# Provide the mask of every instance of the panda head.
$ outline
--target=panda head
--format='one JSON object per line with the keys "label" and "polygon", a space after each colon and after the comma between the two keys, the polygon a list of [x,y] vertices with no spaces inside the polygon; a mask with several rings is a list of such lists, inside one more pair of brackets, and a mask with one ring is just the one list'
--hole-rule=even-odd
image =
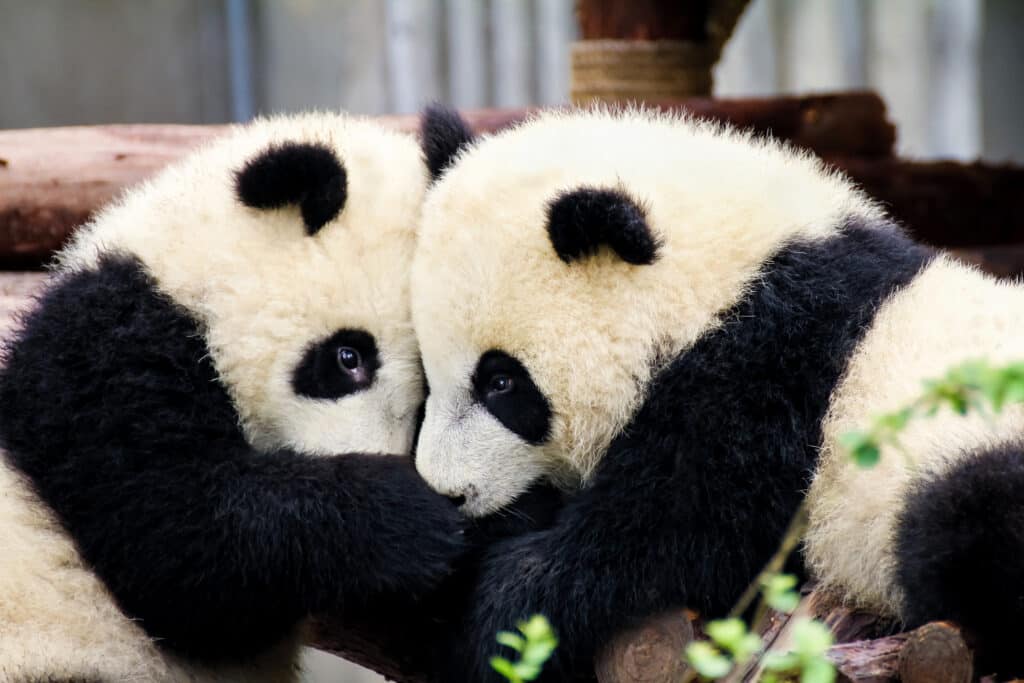
{"label": "panda head", "polygon": [[482,516],[502,508],[541,479],[569,490],[586,482],[614,437],[620,434],[643,401],[657,370],[719,323],[719,315],[741,296],[766,259],[786,241],[828,236],[847,216],[877,216],[877,210],[844,180],[828,172],[809,156],[707,123],[646,112],[579,111],[546,113],[512,130],[479,141],[460,135],[458,125],[430,123],[438,112],[428,111],[424,123],[425,145],[452,152],[426,199],[412,278],[412,314],[431,391],[417,448],[417,468],[439,492],[464,501],[465,512]]}
{"label": "panda head", "polygon": [[336,115],[311,114],[257,121],[213,143],[128,194],[81,230],[59,258],[59,268],[67,272],[99,267],[111,255],[136,259],[151,276],[160,292],[198,321],[217,374],[233,401],[246,438],[259,450],[286,448],[324,455],[351,451],[404,453],[410,450],[423,391],[420,366],[408,305],[408,274],[428,171],[413,137],[390,132],[368,122]]}

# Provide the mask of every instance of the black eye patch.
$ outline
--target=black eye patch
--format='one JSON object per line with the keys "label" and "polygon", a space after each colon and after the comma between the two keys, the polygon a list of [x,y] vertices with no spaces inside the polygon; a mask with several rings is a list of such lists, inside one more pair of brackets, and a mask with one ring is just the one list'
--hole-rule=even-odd
{"label": "black eye patch", "polygon": [[533,381],[528,371],[519,360],[501,350],[489,350],[480,357],[472,379],[474,397],[507,428],[531,444],[541,444],[550,437],[552,414],[549,402]]}
{"label": "black eye patch", "polygon": [[636,265],[649,265],[657,259],[660,244],[649,228],[643,207],[622,190],[581,187],[561,194],[548,204],[548,231],[551,242],[560,259],[568,263],[593,255],[602,244],[608,246],[626,262]]}
{"label": "black eye patch", "polygon": [[380,366],[379,356],[374,337],[364,330],[344,329],[337,332],[327,339],[312,346],[308,349],[294,372],[292,386],[296,394],[317,399],[337,399],[367,388],[372,385],[376,372]]}
{"label": "black eye patch", "polygon": [[345,168],[332,150],[323,144],[289,142],[272,146],[249,161],[236,175],[236,190],[239,200],[246,206],[259,209],[281,208],[290,204],[298,204],[308,234],[312,236],[341,212],[347,197],[347,177]]}

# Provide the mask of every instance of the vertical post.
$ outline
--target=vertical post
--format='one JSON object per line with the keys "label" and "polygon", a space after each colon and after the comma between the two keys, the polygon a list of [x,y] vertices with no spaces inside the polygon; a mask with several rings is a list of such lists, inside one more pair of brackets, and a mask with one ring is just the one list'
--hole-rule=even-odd
{"label": "vertical post", "polygon": [[637,100],[663,100],[695,95],[710,95],[712,86],[712,69],[747,0],[693,0],[684,3],[677,0],[636,0],[626,3],[609,0],[577,0],[577,14],[582,40],[572,46],[572,98],[575,102]]}
{"label": "vertical post", "polygon": [[251,35],[252,25],[250,0],[225,0],[229,72],[229,82],[231,97],[231,109],[232,119],[237,122],[249,121],[255,115],[255,102],[253,86]]}
{"label": "vertical post", "polygon": [[494,104],[500,107],[524,106],[533,102],[532,63],[533,49],[530,16],[530,6],[528,0],[491,0],[491,36],[493,52],[493,70]]}

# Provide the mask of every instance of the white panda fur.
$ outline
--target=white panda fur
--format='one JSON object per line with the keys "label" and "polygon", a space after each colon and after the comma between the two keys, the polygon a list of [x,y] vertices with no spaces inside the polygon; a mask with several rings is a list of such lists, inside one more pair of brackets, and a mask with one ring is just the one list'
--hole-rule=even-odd
{"label": "white panda fur", "polygon": [[[580,673],[600,644],[633,619],[681,604],[723,612],[769,556],[797,502],[807,493],[811,518],[805,553],[813,575],[853,604],[914,622],[932,606],[910,613],[896,578],[896,540],[909,498],[927,499],[931,485],[950,498],[949,468],[1024,441],[1024,409],[1012,406],[993,419],[942,414],[912,424],[900,440],[910,459],[887,447],[877,468],[858,469],[837,444],[844,431],[867,427],[874,415],[903,406],[950,366],[980,356],[995,362],[1024,359],[1024,286],[994,280],[974,269],[911,244],[875,204],[843,177],[806,153],[715,124],[645,111],[568,110],[541,114],[512,130],[475,140],[445,112],[432,110],[424,118],[425,147],[436,151],[438,178],[427,197],[412,278],[412,311],[431,394],[417,448],[417,467],[434,488],[458,501],[470,517],[501,513],[522,494],[548,482],[573,495],[553,527],[498,545],[485,559],[455,670],[487,678],[488,633],[536,611],[547,613],[563,638],[547,676],[554,680]],[[759,448],[744,442],[743,411],[758,405],[744,390],[744,377],[714,375],[715,341],[745,328],[757,339],[757,317],[744,321],[749,301],[800,285],[801,268],[844,267],[843,249],[850,250],[865,274],[836,272],[835,293],[824,269],[791,314],[812,334],[817,299],[851,308],[830,318],[822,338],[845,354],[817,388],[821,405],[807,430],[818,442],[777,441],[770,430]],[[746,481],[715,481],[711,465],[687,463],[686,443],[668,441],[677,452],[659,453],[657,438],[679,438],[674,418],[711,446],[742,443]],[[620,252],[601,229],[579,221],[565,255],[549,233],[558,201],[568,195],[571,210],[618,228],[639,215],[646,254],[631,232]],[[696,396],[674,395],[663,384],[694,355],[688,377],[706,375],[735,389],[686,385]],[[478,385],[488,352],[504,354],[501,385]],[[804,469],[772,460],[782,442],[806,459]],[[787,430],[802,397],[793,391],[776,422]],[[701,403],[700,393],[750,401],[745,407]],[[779,334],[793,334],[779,351],[798,356],[801,339],[782,321]],[[593,189],[619,198],[588,214]],[[765,500],[760,509],[744,509],[745,486]],[[523,396],[499,403],[508,377]],[[544,437],[528,438],[507,424],[517,419]],[[679,409],[650,417],[659,399]],[[1007,571],[1024,583],[1024,566],[1017,560]],[[942,597],[930,618],[950,618]],[[981,579],[979,604],[995,603]],[[705,479],[685,480],[686,467],[696,467]],[[1014,617],[995,618],[987,636]],[[1011,506],[999,529],[1014,528]],[[797,380],[767,378],[768,388]],[[714,414],[687,411],[692,403]],[[989,616],[1003,605],[986,604]]]}
{"label": "white panda fur", "polygon": [[[408,272],[427,172],[414,138],[344,115],[320,113],[260,120],[238,128],[130,191],[90,222],[59,255],[53,279],[7,350],[8,362],[31,352],[20,344],[65,285],[103,270],[111,254],[134,258],[164,297],[194,323],[238,418],[223,429],[242,429],[253,471],[287,450],[297,492],[292,513],[267,498],[265,519],[251,519],[253,533],[265,521],[268,537],[239,538],[242,556],[254,561],[275,544],[302,553],[293,561],[324,564],[309,570],[323,585],[309,585],[310,593],[372,599],[373,589],[423,591],[447,572],[446,564],[459,550],[459,525],[448,502],[422,487],[407,458],[371,458],[344,453],[409,453],[423,391],[417,348],[409,317]],[[294,681],[302,629],[291,613],[266,628],[281,637],[241,656],[220,654],[215,640],[262,617],[227,619],[201,658],[178,650],[147,630],[147,614],[129,614],[82,552],[80,544],[8,452],[0,463],[0,681]],[[254,159],[289,144],[318,145],[333,154],[345,170],[342,207],[312,235],[294,204],[266,210],[242,205],[236,186],[240,174]],[[370,386],[332,400],[297,395],[291,383],[304,354],[337,329],[367,330],[375,338],[381,364]],[[379,553],[344,559],[346,547],[332,548],[331,528],[316,528],[318,515],[327,515]],[[24,422],[31,433],[33,417],[17,406],[4,405],[0,436],[7,448]],[[222,576],[260,576],[259,566],[221,568],[194,566],[196,581],[215,581]],[[119,533],[118,507],[103,507],[120,482],[113,476],[108,493],[91,492],[114,537]],[[217,537],[217,518],[199,523],[196,545],[230,545],[235,539]],[[301,527],[301,516],[289,523],[290,538],[273,538],[275,515],[300,515],[310,510],[309,529]],[[211,594],[240,590],[240,604],[278,598],[273,590],[245,595],[245,586],[224,585]],[[4,370],[3,391],[32,392],[15,366]],[[315,545],[326,546],[326,559],[309,555]],[[321,497],[304,483],[338,492]],[[182,487],[181,496],[216,496]],[[58,411],[63,400],[59,391],[48,399]],[[238,491],[259,499],[259,486]],[[168,558],[191,549],[167,547]],[[228,519],[233,511],[229,500],[220,509]],[[138,557],[140,568],[160,558]],[[75,414],[56,418],[73,425]],[[88,423],[73,428],[88,434]]]}

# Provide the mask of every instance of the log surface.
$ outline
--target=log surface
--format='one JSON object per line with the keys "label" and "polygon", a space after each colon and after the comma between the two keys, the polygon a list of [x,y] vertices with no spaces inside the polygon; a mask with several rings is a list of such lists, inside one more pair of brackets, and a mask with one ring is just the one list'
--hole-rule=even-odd
{"label": "log surface", "polygon": [[[113,125],[0,131],[0,267],[32,267],[38,265],[66,240],[71,231],[126,188],[145,179],[207,141],[225,133],[229,126],[160,125]],[[783,138],[823,155],[884,156],[891,152],[895,131],[886,118],[884,105],[877,96],[863,92],[842,95],[739,100],[695,98],[654,104],[665,109],[684,111]],[[527,109],[465,111],[466,118],[477,132],[491,132],[521,121],[532,111]],[[416,116],[377,117],[383,124],[406,131],[414,131],[419,123]]]}
{"label": "log surface", "polygon": [[657,616],[634,628],[625,630],[612,640],[596,658],[595,669],[598,683],[654,683],[682,681],[690,668],[682,655],[686,647],[695,637],[692,614],[685,610],[676,610]]}

